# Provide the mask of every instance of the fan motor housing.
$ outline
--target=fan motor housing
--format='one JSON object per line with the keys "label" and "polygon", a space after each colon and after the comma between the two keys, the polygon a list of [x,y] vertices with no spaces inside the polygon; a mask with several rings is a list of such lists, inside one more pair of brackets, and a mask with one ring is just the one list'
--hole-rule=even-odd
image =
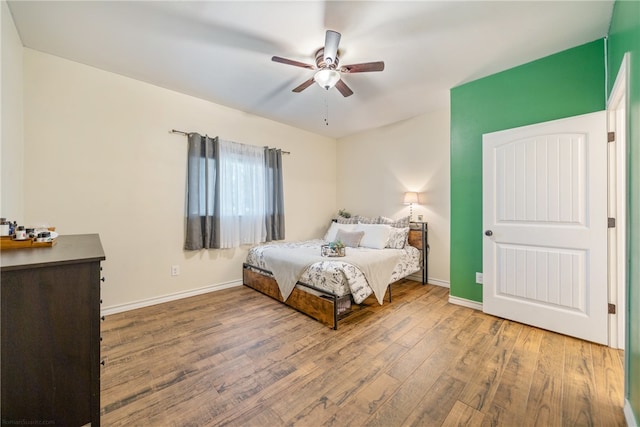
{"label": "fan motor housing", "polygon": [[324,56],[324,47],[319,49],[316,53],[315,58],[318,69],[322,69],[327,68],[336,69],[339,63],[339,59],[340,53],[339,51],[337,52],[336,57],[334,61],[331,65],[327,66]]}

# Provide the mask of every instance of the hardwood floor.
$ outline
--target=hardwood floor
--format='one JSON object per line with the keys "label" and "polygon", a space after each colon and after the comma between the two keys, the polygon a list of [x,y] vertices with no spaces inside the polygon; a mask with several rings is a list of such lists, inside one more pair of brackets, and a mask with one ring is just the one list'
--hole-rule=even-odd
{"label": "hardwood floor", "polygon": [[109,316],[102,325],[104,367],[101,373],[101,421],[104,426],[381,426],[624,426],[623,405],[623,357],[620,351],[483,314],[475,310],[448,304],[448,289],[405,280],[393,286],[393,302],[380,307],[373,298],[333,330],[249,288],[239,287]]}

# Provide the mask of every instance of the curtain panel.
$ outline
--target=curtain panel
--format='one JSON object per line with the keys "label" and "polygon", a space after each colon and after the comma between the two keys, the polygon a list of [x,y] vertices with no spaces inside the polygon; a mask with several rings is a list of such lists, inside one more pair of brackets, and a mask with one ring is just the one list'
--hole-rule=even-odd
{"label": "curtain panel", "polygon": [[277,240],[281,240],[285,238],[284,218],[284,199],[283,188],[282,165],[282,151],[278,149],[264,147],[265,171],[267,175],[265,182],[266,187],[265,194],[267,195],[266,202],[266,215],[265,219],[266,227],[266,241]]}
{"label": "curtain panel", "polygon": [[219,155],[219,139],[192,133],[188,136],[188,166],[187,189],[187,221],[185,243],[185,249],[192,250],[215,248],[220,248],[220,183],[219,170],[216,166]]}
{"label": "curtain panel", "polygon": [[247,145],[189,133],[187,203],[187,225],[185,243],[185,249],[190,250],[237,247],[243,244],[251,244],[284,239],[284,200],[282,178],[282,154],[280,150]]}

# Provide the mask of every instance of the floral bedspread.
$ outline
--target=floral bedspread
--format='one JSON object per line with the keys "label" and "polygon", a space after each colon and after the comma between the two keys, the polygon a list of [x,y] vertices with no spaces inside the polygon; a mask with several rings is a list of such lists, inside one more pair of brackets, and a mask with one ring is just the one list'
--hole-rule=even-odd
{"label": "floral bedspread", "polygon": [[[341,296],[352,294],[355,303],[360,303],[370,296],[373,292],[361,270],[351,264],[340,261],[340,258],[336,257],[315,263],[308,267],[303,273],[299,281]],[[400,260],[392,272],[390,284],[420,270],[420,251],[407,244],[404,249],[380,249],[386,251],[395,251],[401,253]],[[263,253],[266,248],[277,246],[291,248],[316,248],[319,255],[321,246],[327,243],[320,239],[301,242],[271,243],[257,246],[250,249],[247,258],[246,263],[267,270]],[[348,251],[356,251],[360,248],[347,248]]]}

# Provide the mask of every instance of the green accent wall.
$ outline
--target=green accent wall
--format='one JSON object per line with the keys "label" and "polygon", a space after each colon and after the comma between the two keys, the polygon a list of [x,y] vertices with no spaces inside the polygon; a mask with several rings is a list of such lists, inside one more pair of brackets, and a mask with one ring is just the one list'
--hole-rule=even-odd
{"label": "green accent wall", "polygon": [[604,38],[589,43],[462,85],[451,89],[451,215],[450,292],[452,296],[478,302],[482,302],[482,285],[475,284],[475,272],[482,272],[482,134],[490,132],[598,111],[605,110],[605,53]]}
{"label": "green accent wall", "polygon": [[628,268],[627,273],[627,331],[625,375],[626,397],[633,412],[636,423],[640,422],[640,19],[640,1],[622,1],[618,0],[614,5],[608,40],[608,66],[610,71],[609,88],[612,87],[619,70],[624,53],[630,52],[629,94],[627,123],[628,171],[627,182],[628,186],[627,231]]}

